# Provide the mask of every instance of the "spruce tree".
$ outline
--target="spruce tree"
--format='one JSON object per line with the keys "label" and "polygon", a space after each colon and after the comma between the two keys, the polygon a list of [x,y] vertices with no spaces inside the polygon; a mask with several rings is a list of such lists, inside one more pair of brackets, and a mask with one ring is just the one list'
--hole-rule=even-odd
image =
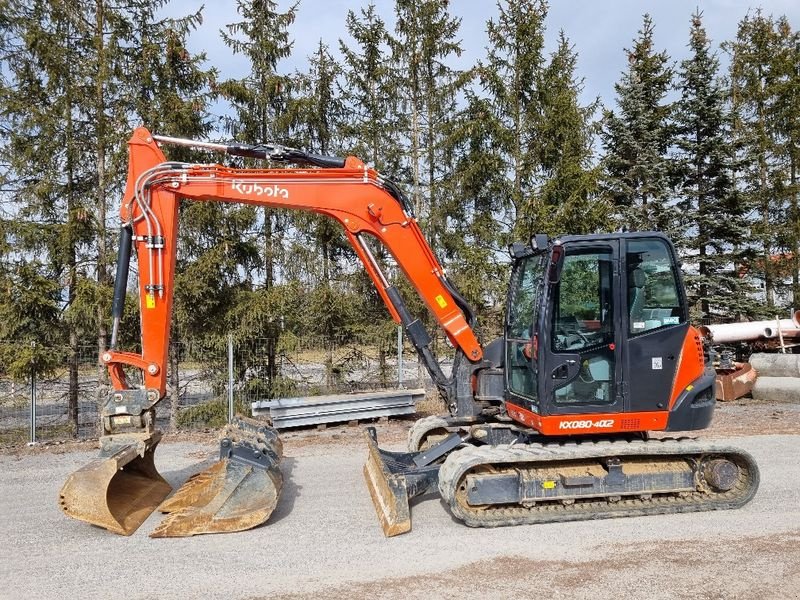
{"label": "spruce tree", "polygon": [[498,1],[499,16],[487,23],[489,46],[485,60],[478,63],[476,71],[482,94],[488,95],[490,112],[486,115],[493,123],[484,125],[493,136],[491,152],[496,153],[503,168],[491,175],[496,196],[496,217],[499,229],[496,234],[504,246],[511,238],[522,239],[534,228],[533,216],[539,212],[532,203],[534,192],[541,183],[541,170],[539,164],[541,138],[541,114],[540,93],[546,60],[544,56],[544,22],[549,8],[544,0]]}
{"label": "spruce tree", "polygon": [[692,17],[689,39],[690,57],[681,62],[677,77],[677,85],[681,94],[676,104],[674,116],[678,207],[682,216],[681,223],[686,236],[678,240],[686,264],[696,263],[697,268],[688,272],[685,277],[690,302],[702,318],[723,315],[741,315],[751,312],[745,279],[739,277],[738,268],[744,262],[747,245],[742,243],[747,237],[746,209],[734,186],[735,151],[731,139],[731,120],[727,104],[727,89],[719,78],[719,61],[710,49],[710,41],[702,24],[702,15],[697,11]]}
{"label": "spruce tree", "polygon": [[783,221],[783,175],[775,167],[779,153],[778,140],[774,126],[776,93],[775,58],[780,52],[774,20],[758,11],[740,20],[736,39],[724,45],[731,56],[730,73],[732,105],[734,113],[734,137],[738,153],[737,185],[750,214],[751,235],[747,239],[756,255],[743,270],[763,281],[764,290],[765,314],[770,314],[776,302],[775,296],[777,275],[773,258],[779,247],[777,234]]}
{"label": "spruce tree", "polygon": [[555,235],[562,233],[586,234],[605,229],[608,225],[609,211],[608,203],[598,196],[599,168],[594,164],[593,145],[596,128],[592,118],[599,104],[599,99],[586,106],[581,106],[579,101],[583,82],[576,76],[577,54],[562,30],[559,35],[557,48],[543,72],[539,95],[541,118],[539,126],[538,163],[541,170],[541,186],[533,195],[530,208],[526,210],[531,229],[522,233],[528,236],[539,231]]}
{"label": "spruce tree", "polygon": [[[346,288],[333,282],[334,276],[339,280],[345,259],[353,255],[339,225],[327,216],[307,213],[296,215],[294,221],[298,229],[298,237],[308,241],[297,245],[297,252],[313,254],[313,259],[307,262],[311,267],[304,275],[311,287],[306,305],[309,318],[307,331],[319,335],[328,342],[326,349],[326,371],[328,385],[332,383],[333,367],[332,340],[341,335],[351,322],[347,317],[352,315]],[[311,151],[326,155],[339,154],[339,136],[335,126],[341,121],[342,108],[336,84],[341,68],[332,57],[327,46],[320,40],[316,51],[309,59],[308,71],[295,76],[294,93],[289,102],[288,112],[293,126],[290,133],[294,144]]]}
{"label": "spruce tree", "polygon": [[787,18],[783,16],[776,21],[777,49],[773,56],[772,65],[775,81],[775,98],[771,121],[777,143],[776,156],[781,174],[777,187],[784,199],[782,223],[773,223],[777,230],[782,253],[776,265],[781,275],[780,282],[790,273],[791,284],[785,295],[788,305],[795,308],[800,306],[800,210],[798,170],[800,166],[800,33],[793,30]]}
{"label": "spruce tree", "polygon": [[510,225],[506,220],[507,216],[498,200],[506,190],[505,162],[494,141],[504,133],[495,117],[490,99],[469,89],[466,94],[466,104],[450,123],[444,149],[444,161],[452,166],[452,174],[445,183],[447,192],[440,208],[446,216],[445,229],[437,249],[446,261],[449,276],[477,312],[483,333],[498,333],[501,329],[500,315],[494,309],[503,303],[507,289],[508,271],[505,257]]}
{"label": "spruce tree", "polygon": [[672,143],[669,121],[671,106],[666,97],[671,85],[672,73],[667,52],[656,52],[654,46],[654,25],[649,15],[645,15],[642,27],[631,49],[626,51],[628,58],[628,67],[619,82],[615,84],[617,111],[609,110],[605,112],[603,138],[605,153],[603,164],[605,177],[603,183],[604,193],[616,208],[620,225],[633,230],[657,229],[667,232],[675,239],[681,235],[674,206],[670,205],[670,161],[667,153]]}
{"label": "spruce tree", "polygon": [[379,171],[391,175],[400,171],[398,129],[394,117],[396,110],[396,84],[390,64],[388,45],[389,37],[384,21],[377,15],[374,4],[370,4],[357,15],[349,10],[346,20],[347,31],[356,43],[352,48],[340,39],[339,45],[342,56],[342,82],[339,87],[342,107],[338,129],[348,152],[371,164]]}
{"label": "spruce tree", "polygon": [[446,169],[439,158],[444,123],[453,116],[456,104],[456,95],[461,83],[460,74],[446,63],[450,58],[461,54],[460,42],[457,38],[461,20],[449,15],[449,0],[396,0],[395,7],[396,19],[395,34],[391,40],[395,87],[398,103],[400,126],[407,137],[404,154],[410,173],[410,196],[416,214],[431,243],[435,245],[442,230],[441,212],[438,208],[442,198],[441,180]]}
{"label": "spruce tree", "polygon": [[[400,129],[398,122],[395,73],[390,63],[389,36],[384,21],[378,16],[374,4],[370,4],[357,15],[349,10],[346,20],[347,30],[354,43],[350,46],[340,39],[339,46],[342,57],[342,76],[338,84],[341,107],[337,128],[345,153],[357,156],[386,176],[395,179],[402,173],[402,156],[400,150]],[[350,276],[351,306],[358,307],[358,317],[355,327],[376,341],[378,346],[380,371],[382,378],[387,374],[386,355],[395,334],[395,324],[387,318],[387,310],[367,272],[359,264]],[[383,244],[371,243],[373,255],[389,279],[394,280],[398,274]]]}
{"label": "spruce tree", "polygon": [[[2,161],[8,168],[7,185],[14,197],[13,215],[5,224],[5,237],[11,242],[3,259],[6,282],[12,289],[7,301],[21,304],[4,312],[9,321],[5,323],[6,334],[24,347],[36,342],[42,354],[50,353],[49,359],[39,361],[39,369],[54,369],[62,357],[50,349],[41,348],[46,344],[68,343],[69,372],[68,413],[77,434],[77,367],[79,345],[97,331],[92,290],[91,250],[96,247],[97,222],[93,205],[96,183],[92,167],[93,157],[86,150],[94,147],[84,117],[91,105],[92,88],[85,83],[92,72],[93,38],[84,34],[85,14],[77,14],[64,2],[8,2],[6,39],[11,51],[4,55],[1,70],[7,74],[1,102],[5,137]],[[64,302],[57,301],[52,282],[64,282]],[[33,313],[43,319],[35,328],[23,324]]]}
{"label": "spruce tree", "polygon": [[[291,78],[278,72],[278,61],[290,56],[292,44],[287,30],[296,17],[296,4],[284,12],[279,12],[275,0],[237,0],[237,11],[243,20],[226,25],[221,33],[224,43],[231,48],[235,55],[242,55],[248,62],[249,71],[242,79],[228,79],[219,84],[218,90],[233,108],[234,116],[226,119],[226,130],[240,143],[260,143],[270,141],[284,141],[288,130],[286,108],[291,86]],[[262,212],[263,259],[263,285],[267,290],[275,283],[277,266],[281,248],[280,236],[287,224],[274,209],[265,208]]]}

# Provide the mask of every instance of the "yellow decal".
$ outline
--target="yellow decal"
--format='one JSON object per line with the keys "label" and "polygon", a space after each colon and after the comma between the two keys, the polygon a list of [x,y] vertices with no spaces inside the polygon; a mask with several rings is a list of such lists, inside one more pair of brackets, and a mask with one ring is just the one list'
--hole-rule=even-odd
{"label": "yellow decal", "polygon": [[446,301],[441,294],[435,297],[436,301],[440,307],[440,308],[444,308],[448,305]]}
{"label": "yellow decal", "polygon": [[547,480],[542,482],[542,488],[545,489],[554,489],[556,486],[556,481],[552,480]]}
{"label": "yellow decal", "polygon": [[693,389],[693,385],[689,385],[686,387],[686,391],[691,391]]}
{"label": "yellow decal", "polygon": [[154,309],[156,304],[154,294],[150,293],[149,292],[146,296],[146,308],[149,309]]}

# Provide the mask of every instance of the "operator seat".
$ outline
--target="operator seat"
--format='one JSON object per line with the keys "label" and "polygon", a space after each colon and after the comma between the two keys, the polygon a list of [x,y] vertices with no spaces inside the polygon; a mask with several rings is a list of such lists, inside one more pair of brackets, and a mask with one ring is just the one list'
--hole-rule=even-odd
{"label": "operator seat", "polygon": [[629,317],[629,331],[634,332],[642,331],[645,327],[645,318],[644,314],[646,274],[641,268],[635,267],[628,274],[628,295]]}

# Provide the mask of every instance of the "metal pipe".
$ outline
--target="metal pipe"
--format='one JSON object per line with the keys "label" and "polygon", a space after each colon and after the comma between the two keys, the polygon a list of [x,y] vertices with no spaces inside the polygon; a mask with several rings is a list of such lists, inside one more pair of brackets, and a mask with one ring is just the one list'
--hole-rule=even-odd
{"label": "metal pipe", "polygon": [[153,139],[159,142],[182,146],[204,148],[223,152],[223,153],[227,151],[229,146],[225,144],[221,144],[201,141],[175,137],[158,135],[152,135]]}
{"label": "metal pipe", "polygon": [[[31,385],[30,408],[30,436],[28,446],[32,446],[37,443],[36,436],[36,408],[37,400],[36,377],[35,369],[31,369]],[[32,342],[31,344],[35,352],[36,342]]]}
{"label": "metal pipe", "polygon": [[228,422],[231,423],[234,416],[234,399],[233,388],[234,382],[233,367],[234,363],[233,348],[233,337],[230,333],[228,336],[228,413]]}

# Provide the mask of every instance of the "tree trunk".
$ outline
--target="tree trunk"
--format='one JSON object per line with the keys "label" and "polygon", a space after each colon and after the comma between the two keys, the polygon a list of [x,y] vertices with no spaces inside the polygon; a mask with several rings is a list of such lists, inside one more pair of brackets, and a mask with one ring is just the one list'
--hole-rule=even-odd
{"label": "tree trunk", "polygon": [[264,260],[265,275],[264,288],[270,290],[274,282],[274,266],[275,258],[273,232],[273,216],[270,208],[264,208]]}

